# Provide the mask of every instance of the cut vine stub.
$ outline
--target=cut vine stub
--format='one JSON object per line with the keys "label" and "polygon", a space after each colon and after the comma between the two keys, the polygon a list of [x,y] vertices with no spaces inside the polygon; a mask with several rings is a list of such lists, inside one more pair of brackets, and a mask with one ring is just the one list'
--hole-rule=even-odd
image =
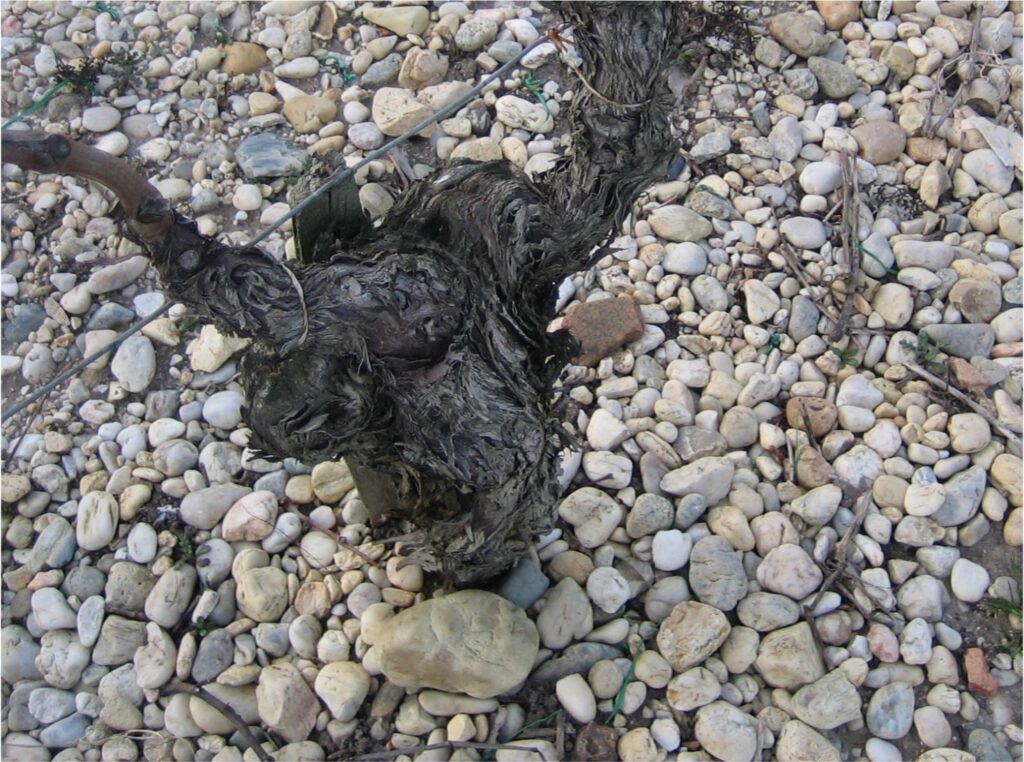
{"label": "cut vine stub", "polygon": [[624,223],[640,190],[664,175],[677,146],[668,119],[676,101],[666,77],[682,46],[701,35],[702,4],[694,3],[559,3],[553,9],[571,25],[581,64],[572,71],[587,82],[567,108],[572,148],[543,177],[531,178],[505,161],[451,164],[412,184],[374,226],[357,213],[353,188],[339,190],[300,232],[304,261],[284,263],[257,246],[231,246],[200,233],[196,224],[176,213],[130,165],[42,136],[4,136],[5,156],[26,169],[91,177],[116,190],[128,217],[124,232],[147,249],[169,297],[221,331],[253,340],[239,363],[252,451],[312,463],[345,457],[374,515],[389,510],[409,528],[402,546],[446,587],[477,585],[510,568],[531,546],[534,535],[554,525],[560,486],[558,456],[568,440],[555,406],[554,385],[566,361],[591,363],[643,333],[643,321],[634,300],[618,298],[576,307],[561,322],[570,330],[550,331],[558,282],[593,263],[593,253]]}

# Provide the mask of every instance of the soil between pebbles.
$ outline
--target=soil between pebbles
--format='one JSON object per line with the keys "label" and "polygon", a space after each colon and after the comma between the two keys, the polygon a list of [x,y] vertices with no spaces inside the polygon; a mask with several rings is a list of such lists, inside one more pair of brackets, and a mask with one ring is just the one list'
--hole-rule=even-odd
{"label": "soil between pebbles", "polygon": [[[679,176],[654,179],[606,256],[564,288],[565,304],[629,296],[640,305],[644,335],[591,368],[569,366],[557,391],[571,400],[565,424],[586,444],[566,461],[566,491],[535,554],[494,587],[514,604],[481,590],[436,597],[427,577],[382,538],[401,527],[372,527],[345,463],[266,462],[247,451],[241,392],[232,380],[242,343],[196,323],[179,306],[55,393],[22,438],[20,420],[3,430],[3,752],[14,759],[251,759],[234,725],[202,699],[175,692],[180,682],[201,686],[233,707],[278,759],[344,758],[390,748],[417,759],[522,759],[524,744],[544,759],[1021,759],[1020,620],[1022,295],[1021,2],[856,2],[745,4],[752,49],[712,35],[707,66],[675,117],[684,158]],[[288,208],[288,188],[312,157],[354,162],[547,32],[547,11],[526,3],[385,5],[227,2],[97,3],[19,1],[3,6],[4,114],[28,108],[78,60],[104,61],[92,95],[63,91],[26,122],[77,136],[131,159],[205,231],[242,243]],[[2,261],[4,401],[9,404],[164,302],[138,248],[119,237],[109,194],[80,180],[30,176],[4,166]],[[539,175],[568,144],[562,107],[581,84],[544,44],[513,76],[403,150],[416,177],[455,159],[505,159]],[[358,176],[363,208],[380,215],[404,186],[393,160],[374,162]],[[855,157],[859,217],[843,220],[843,152]],[[851,285],[842,225],[856,237],[860,274]],[[833,554],[862,507],[838,576]],[[295,256],[288,232],[265,244],[279,257]],[[943,390],[947,382],[987,411],[986,417]],[[416,752],[450,740],[481,746]],[[829,335],[849,297],[842,335]]]}

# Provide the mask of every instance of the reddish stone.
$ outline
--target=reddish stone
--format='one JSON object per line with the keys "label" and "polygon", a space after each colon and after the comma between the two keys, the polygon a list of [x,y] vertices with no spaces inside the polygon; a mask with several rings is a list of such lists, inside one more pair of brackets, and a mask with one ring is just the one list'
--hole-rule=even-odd
{"label": "reddish stone", "polygon": [[990,384],[980,371],[967,361],[959,358],[951,358],[948,362],[948,366],[953,373],[959,386],[966,391],[973,392],[982,392],[986,390]]}
{"label": "reddish stone", "polygon": [[621,296],[617,298],[582,303],[572,306],[557,326],[567,329],[581,347],[572,362],[586,366],[595,366],[606,356],[623,345],[638,339],[643,335],[644,325],[639,306],[631,296]]}
{"label": "reddish stone", "polygon": [[791,398],[787,403],[785,411],[788,424],[804,431],[809,426],[812,433],[815,437],[821,437],[830,432],[837,420],[837,409],[833,403],[823,398],[801,396]]}
{"label": "reddish stone", "polygon": [[816,0],[816,6],[825,23],[827,29],[837,31],[842,29],[846,24],[860,19],[860,3],[855,0]]}
{"label": "reddish stone", "polygon": [[998,691],[998,682],[989,671],[984,652],[981,648],[973,647],[967,650],[964,657],[965,669],[967,676],[968,690],[973,693],[989,697],[995,696]]}
{"label": "reddish stone", "polygon": [[891,629],[879,623],[872,623],[868,634],[869,650],[883,663],[894,663],[898,661],[900,656],[898,639]]}

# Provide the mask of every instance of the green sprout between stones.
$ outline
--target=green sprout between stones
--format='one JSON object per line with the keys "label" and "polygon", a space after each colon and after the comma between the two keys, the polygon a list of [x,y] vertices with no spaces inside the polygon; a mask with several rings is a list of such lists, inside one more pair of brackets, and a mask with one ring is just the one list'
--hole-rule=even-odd
{"label": "green sprout between stones", "polygon": [[178,541],[176,546],[177,556],[176,563],[181,564],[194,564],[195,560],[195,550],[193,542],[190,536],[184,531],[175,531],[174,534]]}
{"label": "green sprout between stones", "polygon": [[[533,728],[542,726],[561,714],[563,710],[559,709],[547,715],[525,724],[513,735],[506,739],[505,743],[511,743],[518,739],[527,731]],[[494,751],[489,751],[482,756],[483,762],[488,762],[496,757]]]}
{"label": "green sprout between stones", "polygon": [[201,637],[205,637],[210,632],[218,627],[213,623],[208,621],[206,617],[198,617],[194,622],[194,631]]}
{"label": "green sprout between stones", "polygon": [[37,100],[24,109],[3,122],[2,127],[6,128],[22,120],[27,116],[39,110],[57,95],[62,89],[67,88],[83,94],[98,95],[96,87],[100,64],[92,59],[87,59],[77,67],[63,62],[57,63],[56,80],[52,86]]}
{"label": "green sprout between stones", "polygon": [[836,345],[831,345],[829,348],[839,359],[841,367],[848,366],[854,368],[859,367],[860,361],[857,356],[858,350],[854,345],[843,349]]}
{"label": "green sprout between stones", "polygon": [[936,342],[926,334],[922,333],[917,336],[917,342],[902,341],[901,346],[905,351],[913,352],[921,364],[928,370],[937,375],[945,374],[947,367],[936,359],[942,349],[941,345]]}

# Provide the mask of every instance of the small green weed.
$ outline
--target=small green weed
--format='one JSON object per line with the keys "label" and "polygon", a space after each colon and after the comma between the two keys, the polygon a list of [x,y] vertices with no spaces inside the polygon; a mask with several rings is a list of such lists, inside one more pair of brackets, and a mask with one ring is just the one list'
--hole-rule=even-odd
{"label": "small green weed", "polygon": [[195,561],[195,548],[191,537],[184,530],[174,530],[173,532],[178,541],[174,553],[176,563],[181,564],[189,564],[194,565]]}
{"label": "small green weed", "polygon": [[179,322],[179,330],[183,333],[188,333],[193,331],[197,326],[199,321],[198,316],[190,314],[181,318]]}
{"label": "small green weed", "polygon": [[841,368],[848,366],[856,369],[860,364],[860,359],[857,357],[858,351],[857,347],[851,346],[843,349],[836,345],[832,345],[828,348],[839,358]]}
{"label": "small green weed", "polygon": [[140,80],[138,75],[144,61],[144,57],[142,53],[129,48],[125,48],[110,56],[108,62],[114,70],[114,77],[116,86],[119,90],[123,90]]}
{"label": "small green weed", "polygon": [[55,79],[57,83],[66,82],[68,87],[74,92],[84,95],[98,95],[96,84],[100,73],[101,63],[94,59],[81,59],[78,65],[61,62],[57,63]]}
{"label": "small green weed", "polygon": [[942,350],[941,345],[937,343],[926,334],[920,333],[917,337],[916,343],[908,341],[902,341],[901,346],[904,350],[914,353],[918,360],[925,369],[937,375],[945,375],[947,371],[945,364],[935,359]]}
{"label": "small green weed", "polygon": [[206,617],[200,617],[194,621],[194,631],[201,637],[205,637],[210,632],[217,628],[217,626],[206,619]]}
{"label": "small green weed", "polygon": [[349,70],[342,56],[336,53],[329,53],[317,59],[323,64],[327,64],[331,63],[335,64],[338,68],[343,81],[347,83],[358,78],[358,75]]}

